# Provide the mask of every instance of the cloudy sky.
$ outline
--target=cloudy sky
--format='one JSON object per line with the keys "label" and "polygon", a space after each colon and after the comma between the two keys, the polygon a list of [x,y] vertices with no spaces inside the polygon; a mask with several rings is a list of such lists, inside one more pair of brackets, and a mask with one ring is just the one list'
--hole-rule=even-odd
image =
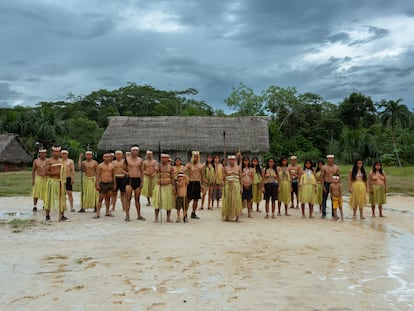
{"label": "cloudy sky", "polygon": [[195,99],[204,100],[215,108],[224,108],[223,100],[241,81],[259,92],[271,85],[296,86],[300,92],[314,92],[335,103],[354,91],[362,92],[376,100],[403,98],[406,105],[414,109],[414,0],[351,0],[345,1],[323,0],[295,0],[287,1],[265,0],[179,0],[175,1],[105,0],[1,0],[0,8],[0,106],[33,105],[41,100],[52,101],[65,99],[69,91],[81,96],[102,88],[113,90],[131,81],[140,84],[148,84],[160,89],[183,90],[191,87],[200,91]]}

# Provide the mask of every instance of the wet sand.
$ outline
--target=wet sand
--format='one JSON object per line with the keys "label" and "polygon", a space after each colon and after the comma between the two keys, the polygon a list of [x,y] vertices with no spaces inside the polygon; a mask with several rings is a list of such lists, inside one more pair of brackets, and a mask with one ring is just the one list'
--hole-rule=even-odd
{"label": "wet sand", "polygon": [[[7,310],[253,310],[414,310],[414,225],[414,197],[391,196],[384,210],[386,218],[371,218],[371,208],[365,208],[366,221],[352,220],[345,201],[345,222],[322,219],[317,211],[314,219],[301,219],[299,210],[289,210],[292,216],[266,220],[263,213],[253,213],[254,219],[243,217],[239,223],[222,223],[219,209],[198,211],[201,220],[192,220],[188,223],[153,223],[153,208],[143,206],[143,215],[148,219],[144,222],[135,220],[125,224],[119,202],[114,218],[104,217],[94,220],[92,211],[84,214],[67,212],[70,223],[57,223],[57,215],[52,215],[52,223],[45,223],[42,210],[32,217],[37,220],[35,225],[15,234],[9,225],[0,225],[1,257],[0,304]],[[0,211],[31,211],[31,198],[26,197],[0,198]],[[75,206],[78,206],[79,196],[75,193]],[[137,213],[132,211],[132,219]]]}

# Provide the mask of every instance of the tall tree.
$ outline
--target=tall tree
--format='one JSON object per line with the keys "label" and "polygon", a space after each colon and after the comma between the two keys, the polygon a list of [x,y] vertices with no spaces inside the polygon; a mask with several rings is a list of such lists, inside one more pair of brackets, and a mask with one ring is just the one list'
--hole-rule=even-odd
{"label": "tall tree", "polygon": [[394,152],[396,156],[397,162],[400,168],[402,166],[399,153],[399,149],[397,148],[396,135],[396,128],[399,126],[403,126],[408,125],[410,118],[410,112],[406,105],[399,103],[403,100],[401,98],[395,101],[391,100],[387,101],[383,100],[378,105],[380,109],[383,109],[379,114],[381,120],[384,126],[389,125],[391,128],[391,136]]}
{"label": "tall tree", "polygon": [[343,101],[339,106],[340,117],[344,124],[350,128],[357,129],[355,128],[361,127],[368,128],[375,123],[376,119],[376,111],[374,103],[371,98],[371,97],[363,95],[362,93],[357,93],[353,92],[350,96],[346,97]]}
{"label": "tall tree", "polygon": [[251,116],[262,115],[264,114],[263,109],[263,100],[261,96],[255,94],[252,88],[249,87],[242,83],[240,83],[238,87],[233,89],[230,95],[224,101],[230,109],[235,110],[237,115],[244,116]]}

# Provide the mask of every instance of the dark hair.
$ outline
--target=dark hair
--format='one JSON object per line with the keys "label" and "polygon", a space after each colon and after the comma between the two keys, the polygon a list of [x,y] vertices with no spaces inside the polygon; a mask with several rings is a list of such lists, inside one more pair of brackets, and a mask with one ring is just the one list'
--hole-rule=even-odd
{"label": "dark hair", "polygon": [[249,161],[248,168],[252,167],[251,166],[251,163],[249,157],[245,156],[243,156],[241,163],[241,167],[243,170],[244,166],[244,161],[247,160]]}
{"label": "dark hair", "polygon": [[257,171],[255,172],[261,174],[261,169],[259,159],[257,157],[253,157],[251,163],[252,168],[253,166],[253,161],[256,160],[258,161],[258,163],[255,169]]}
{"label": "dark hair", "polygon": [[308,159],[306,161],[305,159],[304,165],[304,169],[306,169],[306,163],[310,163],[311,167],[309,168],[312,169],[313,168],[313,164],[312,160]]}
{"label": "dark hair", "polygon": [[266,171],[270,168],[269,164],[270,160],[273,160],[273,168],[276,168],[276,162],[274,158],[269,158],[268,160],[267,158],[266,167],[265,171]]}
{"label": "dark hair", "polygon": [[376,167],[374,167],[378,164],[381,165],[381,167],[378,171],[381,175],[385,175],[383,174],[382,165],[383,164],[379,161],[376,161],[375,163],[374,161],[372,172],[375,173],[376,173],[377,169],[376,171]]}
{"label": "dark hair", "polygon": [[[357,163],[361,161],[362,163],[362,160],[358,159],[354,162],[354,165],[352,169],[351,177],[352,181],[354,181],[356,180],[356,176],[358,172],[358,170]],[[360,169],[363,176],[363,181],[366,182],[367,178],[365,170],[363,164],[362,165],[361,169]]]}
{"label": "dark hair", "polygon": [[280,162],[280,166],[282,166],[282,162],[285,160],[288,161],[288,158],[286,157],[281,157]]}
{"label": "dark hair", "polygon": [[316,170],[316,172],[319,172],[320,171],[319,164],[325,165],[325,162],[323,160],[319,160],[318,163]]}
{"label": "dark hair", "polygon": [[206,169],[209,163],[208,162],[208,158],[211,157],[212,159],[211,163],[214,169],[215,169],[214,158],[213,156],[209,154],[208,156],[207,154],[205,165],[206,165]]}

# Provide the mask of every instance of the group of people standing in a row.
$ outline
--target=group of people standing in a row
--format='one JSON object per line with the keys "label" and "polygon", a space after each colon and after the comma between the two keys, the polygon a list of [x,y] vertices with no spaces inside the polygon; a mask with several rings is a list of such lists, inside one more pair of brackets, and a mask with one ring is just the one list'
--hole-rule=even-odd
{"label": "group of people standing in a row", "polygon": [[[243,208],[247,206],[247,216],[251,218],[254,204],[258,213],[261,200],[265,200],[266,219],[276,217],[276,201],[278,201],[278,217],[284,204],[284,214],[289,216],[288,207],[293,208],[301,206],[303,218],[305,215],[305,205],[309,205],[309,216],[313,219],[313,206],[318,205],[323,218],[326,218],[326,203],[330,192],[332,201],[332,218],[338,219],[338,208],[343,220],[342,201],[342,187],[339,174],[339,167],[335,164],[333,155],[327,155],[327,163],[319,161],[316,168],[311,160],[306,160],[303,167],[297,166],[297,156],[292,156],[288,164],[288,158],[282,157],[278,166],[274,158],[268,159],[264,168],[261,168],[257,157],[250,159],[238,153],[228,156],[227,163],[218,156],[207,155],[205,163],[201,163],[199,151],[193,151],[191,161],[184,165],[179,157],[173,163],[168,154],[160,154],[160,163],[153,158],[153,151],[147,150],[145,159],[139,157],[139,146],[133,146],[129,152],[118,151],[104,154],[102,162],[98,164],[94,159],[91,151],[79,155],[78,168],[82,171],[81,190],[81,212],[92,207],[96,213],[95,218],[100,218],[100,210],[104,200],[106,207],[105,216],[111,217],[115,208],[118,192],[120,191],[121,202],[125,216],[125,221],[130,221],[130,207],[132,195],[134,199],[138,220],[146,220],[141,214],[140,198],[141,194],[147,198],[147,206],[153,205],[155,212],[155,222],[159,221],[160,209],[167,210],[167,222],[172,222],[171,212],[174,207],[177,211],[177,222],[188,221],[187,212],[192,201],[191,219],[199,219],[196,213],[200,198],[202,210],[207,197],[207,208],[211,209],[222,200],[222,220],[238,220]],[[37,211],[37,203],[39,199],[43,200],[46,213],[46,220],[50,220],[50,210],[54,208],[59,211],[59,220],[67,220],[64,214],[66,207],[66,194],[68,194],[71,212],[75,211],[73,205],[72,186],[75,179],[75,162],[68,158],[68,151],[53,146],[51,158],[47,158],[47,150],[39,150],[39,157],[33,161],[32,175],[34,207],[32,211]],[[357,161],[349,174],[350,205],[353,209],[355,218],[358,209],[363,220],[363,211],[369,193],[373,216],[375,216],[375,205],[379,206],[379,213],[382,218],[382,205],[386,203],[387,181],[380,162],[376,162],[371,173],[367,176],[362,161]]]}

